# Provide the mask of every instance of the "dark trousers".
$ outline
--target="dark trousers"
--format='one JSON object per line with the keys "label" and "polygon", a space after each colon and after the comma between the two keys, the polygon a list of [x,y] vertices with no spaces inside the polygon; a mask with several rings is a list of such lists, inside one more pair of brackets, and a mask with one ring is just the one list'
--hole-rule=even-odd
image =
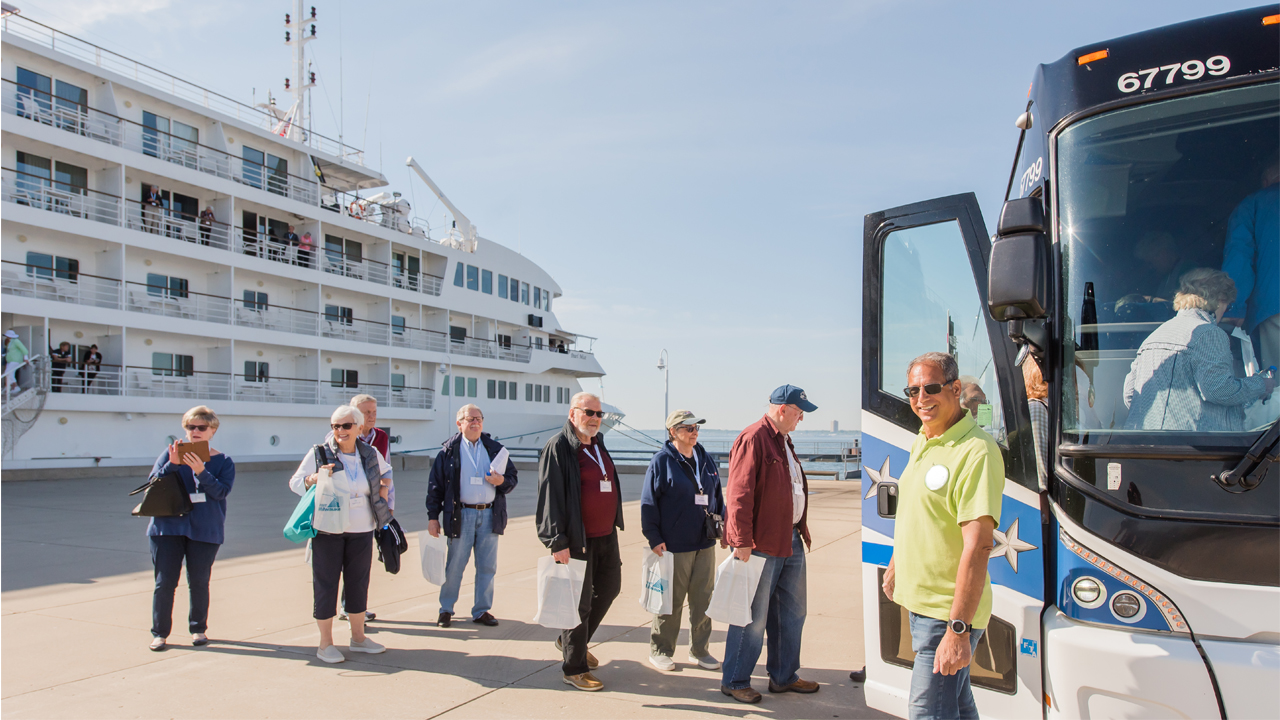
{"label": "dark trousers", "polygon": [[220,545],[192,540],[184,536],[149,536],[156,583],[153,598],[153,621],[152,634],[156,637],[168,637],[172,629],[172,612],[175,594],[185,558],[190,598],[189,627],[191,633],[203,633],[207,631],[207,619],[210,601],[209,588],[211,569]]}
{"label": "dark trousers", "polygon": [[586,539],[586,551],[582,555],[572,551],[570,556],[587,562],[579,607],[580,623],[575,629],[562,631],[563,659],[563,674],[569,676],[588,672],[587,655],[588,644],[621,589],[621,564],[618,536],[616,528],[609,536]]}
{"label": "dark trousers", "polygon": [[86,371],[85,376],[86,378],[84,386],[82,389],[82,393],[86,393],[88,388],[89,388],[99,372],[91,371]]}
{"label": "dark trousers", "polygon": [[65,370],[65,366],[60,367],[55,365],[51,371],[52,379],[51,384],[53,392],[62,392],[63,380]]}
{"label": "dark trousers", "polygon": [[373,550],[373,531],[363,533],[319,534],[312,541],[313,598],[314,602],[313,617],[318,620],[331,619],[336,615],[340,580],[345,590],[345,610],[349,615],[362,614],[366,611]]}

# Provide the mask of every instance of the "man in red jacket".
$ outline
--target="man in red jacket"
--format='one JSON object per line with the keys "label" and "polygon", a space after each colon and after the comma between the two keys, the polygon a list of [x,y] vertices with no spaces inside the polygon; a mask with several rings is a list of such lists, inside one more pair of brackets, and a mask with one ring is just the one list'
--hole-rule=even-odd
{"label": "man in red jacket", "polygon": [[721,691],[742,703],[758,703],[762,696],[749,685],[767,632],[769,639],[767,666],[770,692],[817,693],[819,684],[799,678],[801,638],[807,611],[805,547],[812,544],[807,525],[807,482],[789,437],[806,413],[817,409],[800,388],[785,384],[773,391],[766,416],[740,433],[732,448],[726,493],[726,538],[736,560],[746,562],[754,555],[766,561],[752,604],[752,622],[747,626],[730,626],[727,634]]}

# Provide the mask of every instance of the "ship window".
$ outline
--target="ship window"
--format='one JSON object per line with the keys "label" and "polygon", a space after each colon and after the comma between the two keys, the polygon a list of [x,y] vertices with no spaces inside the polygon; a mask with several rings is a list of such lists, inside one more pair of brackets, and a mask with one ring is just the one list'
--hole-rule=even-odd
{"label": "ship window", "polygon": [[466,267],[466,287],[470,290],[479,290],[479,267],[468,265]]}
{"label": "ship window", "polygon": [[534,347],[539,350],[543,350],[543,338],[539,336],[533,338]]}
{"label": "ship window", "polygon": [[510,381],[508,384],[508,398],[514,401],[518,399],[518,383],[514,381]]}
{"label": "ship window", "polygon": [[534,385],[534,401],[539,402],[543,401],[543,385]]}
{"label": "ship window", "polygon": [[243,290],[243,303],[246,310],[265,310],[268,306],[268,294],[264,292],[258,292],[250,290]]}
{"label": "ship window", "polygon": [[497,380],[489,379],[486,384],[487,388],[487,397],[490,399],[497,399]]}
{"label": "ship window", "polygon": [[464,327],[454,326],[450,326],[450,338],[452,342],[459,343],[464,343],[467,336],[467,329]]}
{"label": "ship window", "polygon": [[267,187],[268,191],[280,195],[287,195],[288,187],[288,165],[287,160],[267,153],[264,161]]}
{"label": "ship window", "polygon": [[550,403],[550,392],[551,386],[547,385],[548,386],[543,386],[543,402]]}
{"label": "ship window", "polygon": [[529,305],[530,303],[529,291],[530,287],[528,283],[521,282],[521,302],[526,305]]}
{"label": "ship window", "polygon": [[507,299],[509,295],[508,290],[508,280],[507,276],[499,274],[498,279],[498,297],[502,299]]}
{"label": "ship window", "polygon": [[357,388],[359,383],[357,370],[349,370],[334,368],[331,371],[331,386],[337,388]]}
{"label": "ship window", "polygon": [[[144,110],[143,115],[143,153],[155,157],[160,157],[160,151],[168,146],[167,140],[170,127],[169,119]],[[249,147],[244,149],[248,151]]]}
{"label": "ship window", "polygon": [[54,179],[55,188],[64,192],[73,192],[82,195],[86,193],[87,183],[87,169],[59,161],[55,165]]}
{"label": "ship window", "polygon": [[536,309],[541,309],[542,305],[542,293],[541,289],[535,286],[533,289],[533,304]]}
{"label": "ship window", "polygon": [[512,340],[511,336],[502,334],[497,334],[497,340],[498,346],[504,349],[511,349]]}
{"label": "ship window", "polygon": [[188,297],[189,284],[187,279],[162,275],[154,273],[147,273],[147,294],[154,296],[166,296],[172,298],[184,298]]}
{"label": "ship window", "polygon": [[194,375],[193,356],[154,352],[152,352],[152,375],[182,377]]}
{"label": "ship window", "polygon": [[467,396],[473,398],[477,397],[477,378],[467,378]]}
{"label": "ship window", "polygon": [[392,316],[392,332],[396,335],[404,335],[406,326],[406,318],[401,316]]}
{"label": "ship window", "polygon": [[464,397],[466,394],[466,378],[455,376],[454,379],[454,395],[458,397]]}
{"label": "ship window", "polygon": [[543,292],[543,309],[549,313],[551,309],[551,297],[549,291],[544,289]]}
{"label": "ship window", "polygon": [[510,278],[510,299],[514,302],[519,302],[519,281],[514,278]]}
{"label": "ship window", "polygon": [[406,385],[404,374],[399,374],[393,373],[391,376],[391,386],[394,391],[403,391]]}
{"label": "ship window", "polygon": [[556,403],[559,404],[563,401],[562,400],[563,388],[557,386],[556,391]]}
{"label": "ship window", "polygon": [[50,95],[52,86],[50,77],[19,67],[17,71],[17,93],[19,100],[20,115],[29,118],[36,118],[37,114],[47,113],[51,110]]}
{"label": "ship window", "polygon": [[529,383],[525,383],[525,398],[526,402],[532,402],[534,395],[533,385]]}
{"label": "ship window", "polygon": [[445,396],[450,396],[450,375],[445,375],[443,379],[441,394]]}
{"label": "ship window", "polygon": [[269,378],[269,363],[265,362],[251,361],[245,361],[244,366],[244,380],[248,382],[268,382]]}
{"label": "ship window", "polygon": [[49,278],[55,277],[74,282],[78,281],[78,259],[68,258],[41,253],[27,252],[27,274],[38,277]]}
{"label": "ship window", "polygon": [[489,270],[481,270],[481,292],[488,294],[493,294],[493,273]]}
{"label": "ship window", "polygon": [[501,399],[503,400],[507,399],[508,389],[507,381],[497,381],[497,399]]}
{"label": "ship window", "polygon": [[464,287],[464,265],[461,263],[457,263],[454,281],[454,285],[458,287]]}
{"label": "ship window", "polygon": [[353,325],[353,312],[352,308],[342,306],[330,305],[325,305],[325,319],[330,322],[336,322],[345,325]]}
{"label": "ship window", "polygon": [[262,188],[264,180],[265,153],[247,146],[242,146],[242,174],[244,183],[256,188]]}
{"label": "ship window", "polygon": [[18,151],[16,157],[18,176],[15,183],[17,187],[16,200],[20,204],[44,203],[45,190],[50,184],[52,164],[49,159]]}

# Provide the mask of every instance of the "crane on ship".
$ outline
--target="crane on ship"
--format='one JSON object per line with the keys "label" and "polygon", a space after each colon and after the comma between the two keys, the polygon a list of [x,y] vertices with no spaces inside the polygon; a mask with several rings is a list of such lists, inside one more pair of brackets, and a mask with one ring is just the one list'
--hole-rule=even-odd
{"label": "crane on ship", "polygon": [[474,253],[478,245],[478,235],[477,230],[467,217],[447,198],[443,192],[416,161],[412,156],[406,159],[406,165],[412,169],[424,182],[453,216],[453,226],[447,238],[440,240],[441,243],[464,251]]}

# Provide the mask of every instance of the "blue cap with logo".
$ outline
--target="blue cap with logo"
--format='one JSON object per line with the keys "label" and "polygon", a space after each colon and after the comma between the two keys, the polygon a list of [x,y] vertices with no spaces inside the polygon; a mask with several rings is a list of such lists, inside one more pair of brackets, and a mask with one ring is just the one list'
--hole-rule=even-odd
{"label": "blue cap with logo", "polygon": [[794,405],[805,412],[813,412],[819,408],[808,400],[803,389],[792,385],[783,385],[773,391],[770,397],[770,403],[777,405],[789,404]]}

